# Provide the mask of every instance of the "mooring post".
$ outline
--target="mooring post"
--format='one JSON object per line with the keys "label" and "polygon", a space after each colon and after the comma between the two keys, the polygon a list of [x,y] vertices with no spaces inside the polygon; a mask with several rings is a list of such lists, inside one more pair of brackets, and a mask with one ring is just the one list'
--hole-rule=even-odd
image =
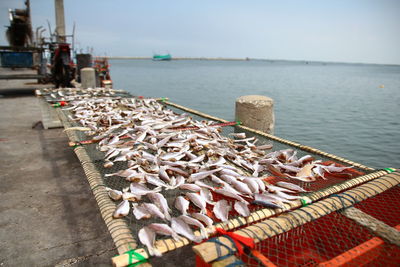
{"label": "mooring post", "polygon": [[265,96],[257,95],[249,95],[245,96],[242,96],[236,99],[235,117],[236,121],[239,121],[245,126],[268,133],[273,135],[274,131],[274,113],[273,109],[274,103],[273,99]]}
{"label": "mooring post", "polygon": [[60,42],[66,42],[65,20],[64,9],[64,4],[63,0],[55,0],[55,7],[56,21],[56,25],[57,41]]}
{"label": "mooring post", "polygon": [[96,88],[96,73],[94,68],[87,67],[89,68],[82,68],[81,71],[81,87],[84,88]]}

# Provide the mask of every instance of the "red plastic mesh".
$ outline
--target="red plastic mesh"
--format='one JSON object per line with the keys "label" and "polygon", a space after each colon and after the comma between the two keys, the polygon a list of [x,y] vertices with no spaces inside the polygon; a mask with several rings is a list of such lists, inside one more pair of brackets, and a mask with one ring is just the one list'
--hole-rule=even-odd
{"label": "red plastic mesh", "polygon": [[383,222],[384,222],[390,226],[394,227],[400,224],[400,186],[396,186],[380,194],[370,198],[366,200],[355,205],[355,207]]}
{"label": "red plastic mesh", "polygon": [[387,244],[379,238],[375,237],[365,228],[359,225],[353,221],[338,213],[334,212],[326,216],[285,233],[268,239],[256,244],[256,250],[268,259],[269,264],[262,264],[260,260],[249,253],[242,256],[243,262],[248,266],[366,266],[397,266],[400,262],[400,251],[398,247]]}
{"label": "red plastic mesh", "polygon": [[[271,176],[265,179],[268,183],[274,184],[279,181],[284,181],[293,183],[298,185],[307,190],[311,191],[315,191],[323,189],[333,185],[339,184],[345,182],[344,181],[366,174],[353,168],[344,171],[340,173],[325,173],[325,179],[318,178],[315,182],[303,182],[298,180],[292,179],[284,178],[284,174],[271,170],[271,173],[275,176]],[[334,164],[337,166],[345,167],[345,165],[336,162],[330,161],[325,161],[321,164],[326,165]]]}

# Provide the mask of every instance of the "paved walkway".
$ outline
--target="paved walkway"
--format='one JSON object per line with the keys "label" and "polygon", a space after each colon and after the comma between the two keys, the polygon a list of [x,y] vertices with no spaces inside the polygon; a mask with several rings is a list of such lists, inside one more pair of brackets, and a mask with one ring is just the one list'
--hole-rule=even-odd
{"label": "paved walkway", "polygon": [[[31,126],[42,119],[36,97],[30,96],[12,97],[0,97],[0,197],[0,266],[70,266],[110,266],[110,258],[117,254],[110,236],[102,219],[96,202],[93,197],[81,166],[72,150],[67,147],[67,138],[61,129],[44,130],[40,124],[33,128]],[[0,87],[5,88],[3,83]]]}

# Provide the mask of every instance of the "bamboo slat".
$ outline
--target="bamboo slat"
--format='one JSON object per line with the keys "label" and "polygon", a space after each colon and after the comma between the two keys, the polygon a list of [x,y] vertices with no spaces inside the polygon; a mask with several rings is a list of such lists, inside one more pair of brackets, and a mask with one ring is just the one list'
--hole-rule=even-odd
{"label": "bamboo slat", "polygon": [[[272,140],[285,144],[296,147],[303,150],[307,151],[333,159],[353,166],[362,169],[370,171],[375,170],[372,168],[364,165],[326,152],[307,146],[288,140],[279,137],[257,130],[241,125],[236,126],[247,131],[252,132],[265,137]],[[225,120],[190,108],[189,108],[166,100],[166,104],[185,111],[195,114],[199,116],[216,121],[223,122],[229,122]]]}
{"label": "bamboo slat", "polygon": [[[255,224],[244,228],[233,233],[252,238],[255,242],[259,242],[276,235],[283,233],[329,214],[335,211],[352,206],[356,203],[383,192],[392,187],[400,183],[400,172],[394,172],[374,180],[342,193],[336,194],[307,206]],[[222,256],[228,255],[228,249],[224,250],[222,246],[220,255],[217,255],[216,243],[210,242],[206,242],[195,246],[192,249],[206,262],[211,262]],[[228,239],[223,237],[216,238],[225,245],[235,251],[237,250]]]}
{"label": "bamboo slat", "polygon": [[340,212],[345,216],[353,220],[359,224],[367,228],[376,235],[380,237],[389,243],[394,244],[400,247],[400,232],[394,228],[377,219],[370,215],[365,213],[357,208],[351,207]]}

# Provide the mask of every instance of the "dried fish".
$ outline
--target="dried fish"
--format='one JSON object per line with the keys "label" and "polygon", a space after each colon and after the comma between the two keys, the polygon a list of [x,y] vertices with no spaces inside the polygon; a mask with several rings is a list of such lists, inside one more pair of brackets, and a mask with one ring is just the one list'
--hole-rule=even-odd
{"label": "dried fish", "polygon": [[114,213],[113,214],[113,218],[120,218],[125,216],[129,214],[130,209],[130,205],[128,200],[123,200],[117,207]]}
{"label": "dried fish", "polygon": [[236,212],[242,216],[246,217],[250,216],[250,210],[248,209],[248,205],[244,203],[239,201],[235,201],[234,208]]}
{"label": "dried fish", "polygon": [[182,214],[186,215],[189,207],[190,202],[187,200],[182,196],[178,196],[175,201],[175,206]]}
{"label": "dried fish", "polygon": [[158,234],[167,235],[165,236],[170,236],[176,241],[180,241],[180,237],[177,234],[170,226],[166,224],[157,223],[153,223],[146,226],[149,228],[153,231]]}
{"label": "dried fish", "polygon": [[198,213],[193,213],[190,215],[197,219],[201,221],[208,227],[212,226],[213,224],[213,220],[211,218],[204,214]]}
{"label": "dried fish", "polygon": [[155,193],[148,193],[147,196],[152,202],[158,206],[163,213],[166,219],[168,220],[172,219],[171,218],[170,214],[171,210],[168,205],[168,203],[164,196],[162,194],[154,192]]}
{"label": "dried fish", "polygon": [[206,201],[201,195],[194,193],[186,193],[186,195],[192,203],[201,209],[201,213],[206,214]]}
{"label": "dried fish", "polygon": [[289,189],[294,191],[301,192],[307,192],[306,190],[299,186],[295,184],[281,181],[277,182],[276,185],[280,187]]}
{"label": "dried fish", "polygon": [[218,201],[215,205],[213,209],[214,215],[223,222],[225,222],[228,220],[228,216],[229,212],[231,209],[231,207],[227,201],[223,199],[223,200]]}
{"label": "dried fish", "polygon": [[171,228],[175,230],[174,231],[183,236],[184,236],[190,240],[197,243],[201,242],[202,238],[199,236],[195,236],[193,232],[190,228],[182,219],[178,218],[172,218],[171,221]]}
{"label": "dried fish", "polygon": [[200,230],[203,238],[208,238],[208,234],[205,228],[201,222],[194,218],[192,218],[186,215],[182,215],[178,217],[178,218],[185,222],[185,223],[189,225],[193,225],[199,227]]}
{"label": "dried fish", "polygon": [[143,227],[143,228],[139,230],[138,235],[140,242],[146,246],[151,256],[155,256],[159,257],[163,254],[155,248],[154,247],[156,233],[148,227]]}

